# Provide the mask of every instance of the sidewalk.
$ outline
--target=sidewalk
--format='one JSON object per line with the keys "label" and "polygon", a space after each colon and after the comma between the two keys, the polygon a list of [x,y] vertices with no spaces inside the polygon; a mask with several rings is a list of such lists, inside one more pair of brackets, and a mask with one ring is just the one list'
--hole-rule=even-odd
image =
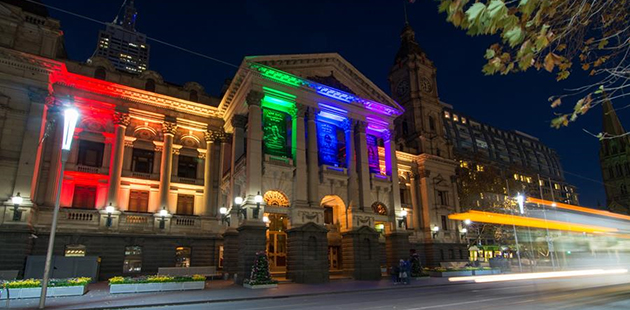
{"label": "sidewalk", "polygon": [[[450,283],[447,278],[427,278],[412,281],[411,285],[395,285],[388,279],[377,281],[365,281],[343,280],[332,281],[326,284],[306,284],[284,283],[279,284],[278,288],[272,289],[251,290],[224,280],[207,281],[205,290],[125,294],[109,294],[108,282],[101,282],[90,285],[87,293],[83,296],[69,297],[47,298],[46,303],[46,309],[111,309],[130,308],[144,306],[150,306],[180,304],[208,303],[228,301],[281,298],[303,296],[338,294],[359,291],[401,289],[419,287],[463,284],[461,283]],[[33,309],[38,307],[39,298],[29,299],[11,300],[8,308],[5,301],[0,301],[0,309]]]}

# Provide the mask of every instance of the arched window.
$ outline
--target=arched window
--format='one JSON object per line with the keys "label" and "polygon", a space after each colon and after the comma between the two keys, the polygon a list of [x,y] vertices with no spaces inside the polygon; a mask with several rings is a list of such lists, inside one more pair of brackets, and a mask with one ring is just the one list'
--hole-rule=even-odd
{"label": "arched window", "polygon": [[155,92],[155,81],[152,79],[148,79],[146,82],[145,86],[145,90],[152,92]]}
{"label": "arched window", "polygon": [[290,204],[289,200],[286,195],[279,191],[267,191],[263,196],[263,200],[264,200],[266,205],[271,206],[277,206],[288,207]]}
{"label": "arched window", "polygon": [[195,90],[191,90],[190,93],[189,101],[190,99],[190,101],[197,102],[198,100],[198,92]]}
{"label": "arched window", "polygon": [[97,67],[94,73],[94,78],[104,80],[106,80],[106,71],[104,67],[98,66],[100,67]]}

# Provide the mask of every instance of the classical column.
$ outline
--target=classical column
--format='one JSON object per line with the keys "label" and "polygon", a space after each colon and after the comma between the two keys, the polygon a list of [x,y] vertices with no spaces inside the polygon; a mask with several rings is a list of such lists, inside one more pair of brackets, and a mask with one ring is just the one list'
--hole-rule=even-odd
{"label": "classical column", "polygon": [[371,205],[370,190],[371,185],[368,154],[367,144],[366,129],[367,125],[366,122],[358,121],[355,130],[355,139],[358,140],[357,157],[359,166],[358,169],[360,181],[359,183],[360,187],[360,207],[363,209]]}
{"label": "classical column", "polygon": [[206,151],[204,163],[204,211],[199,213],[203,215],[215,216],[217,215],[216,208],[216,202],[214,190],[214,178],[213,169],[214,142],[216,138],[216,133],[210,130],[208,130],[204,135],[206,143]]}
{"label": "classical column", "polygon": [[[164,140],[162,151],[160,178],[159,207],[168,210],[168,199],[170,188],[172,167],[173,145],[173,139],[177,129],[177,124],[170,122],[164,122],[162,129]],[[171,209],[169,213],[173,213]]]}
{"label": "classical column", "polygon": [[129,114],[115,111],[113,120],[115,128],[115,140],[113,143],[110,159],[111,161],[109,169],[110,180],[109,184],[107,205],[111,204],[116,207],[118,207],[118,196],[120,184],[125,144],[125,131],[130,122]]}
{"label": "classical column", "polygon": [[[222,130],[217,136],[218,141],[220,141],[219,164],[218,174],[219,186],[221,186],[223,178],[224,170],[227,160],[226,156],[226,152],[232,136]],[[215,205],[218,207],[224,207],[221,205],[220,196],[218,191],[215,199]],[[226,208],[231,204],[231,201],[226,201]],[[230,189],[231,191],[231,186]]]}
{"label": "classical column", "polygon": [[[305,127],[304,116],[306,112],[307,106],[297,103],[295,113],[293,116],[293,126],[294,132],[292,132],[295,149],[294,160],[296,169],[295,172],[295,184],[304,184],[308,181],[307,176],[308,175],[306,157]],[[294,190],[294,198],[297,205],[308,205],[308,186],[293,186]]]}
{"label": "classical column", "polygon": [[309,106],[308,113],[308,129],[307,133],[308,139],[308,199],[311,207],[319,207],[320,202],[318,200],[319,173],[318,150],[316,117],[317,113],[317,109]]}
{"label": "classical column", "polygon": [[[247,96],[248,112],[247,148],[246,161],[246,174],[247,178],[246,183],[246,196],[247,194],[246,204],[254,204],[254,198],[262,188],[262,162],[264,161],[262,149],[262,139],[263,135],[262,124],[262,113],[260,104],[264,94],[261,92],[251,90]],[[261,215],[258,220],[262,219]]]}
{"label": "classical column", "polygon": [[[386,170],[387,174],[391,176],[392,184],[392,199],[390,208],[394,211],[401,209],[400,188],[398,173],[398,169],[396,153],[396,147],[395,143],[394,136],[391,132],[388,132],[383,135],[384,143],[385,156]],[[393,220],[396,221],[395,214],[392,212]],[[397,228],[397,225],[392,225]]]}
{"label": "classical column", "polygon": [[243,193],[239,192],[237,193],[234,187],[234,182],[235,180],[233,176],[236,174],[236,166],[239,159],[244,155],[245,145],[245,131],[244,129],[247,124],[247,117],[243,115],[233,115],[231,122],[233,129],[231,145],[232,149],[231,153],[230,168],[231,173],[230,184],[230,193],[232,196],[228,199],[227,204],[232,204],[235,197],[240,195]]}
{"label": "classical column", "polygon": [[351,119],[346,119],[342,125],[345,132],[346,155],[347,169],[349,178],[348,183],[348,202],[347,208],[355,208],[359,203],[359,191],[355,156],[354,126],[356,123],[356,121]]}
{"label": "classical column", "polygon": [[[410,183],[411,202],[413,209],[413,214],[412,223],[414,230],[418,232],[422,230],[422,217],[420,205],[420,202],[418,198],[418,184],[417,179],[419,177],[415,171],[409,173]],[[413,170],[417,169],[417,167],[412,167]]]}

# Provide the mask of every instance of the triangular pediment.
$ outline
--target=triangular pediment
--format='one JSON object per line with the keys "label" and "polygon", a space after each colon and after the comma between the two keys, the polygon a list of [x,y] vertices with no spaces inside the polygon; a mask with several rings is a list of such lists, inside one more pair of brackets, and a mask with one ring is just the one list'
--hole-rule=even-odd
{"label": "triangular pediment", "polygon": [[246,61],[260,64],[277,69],[314,82],[321,84],[355,95],[364,99],[380,103],[388,106],[402,112],[404,109],[351,64],[337,53],[327,53],[323,54],[305,54],[285,55],[255,56],[247,57]]}

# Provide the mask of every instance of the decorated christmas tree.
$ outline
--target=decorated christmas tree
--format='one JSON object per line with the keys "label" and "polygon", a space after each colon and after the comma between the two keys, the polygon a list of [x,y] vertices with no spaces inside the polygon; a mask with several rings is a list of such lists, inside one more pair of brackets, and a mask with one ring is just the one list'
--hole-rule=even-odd
{"label": "decorated christmas tree", "polygon": [[410,258],[410,262],[411,276],[414,277],[420,277],[422,272],[422,270],[419,256],[417,253],[413,253]]}
{"label": "decorated christmas tree", "polygon": [[277,284],[277,281],[273,280],[270,273],[269,269],[269,265],[268,258],[265,252],[257,252],[255,259],[249,279],[245,281],[247,284],[252,285]]}

